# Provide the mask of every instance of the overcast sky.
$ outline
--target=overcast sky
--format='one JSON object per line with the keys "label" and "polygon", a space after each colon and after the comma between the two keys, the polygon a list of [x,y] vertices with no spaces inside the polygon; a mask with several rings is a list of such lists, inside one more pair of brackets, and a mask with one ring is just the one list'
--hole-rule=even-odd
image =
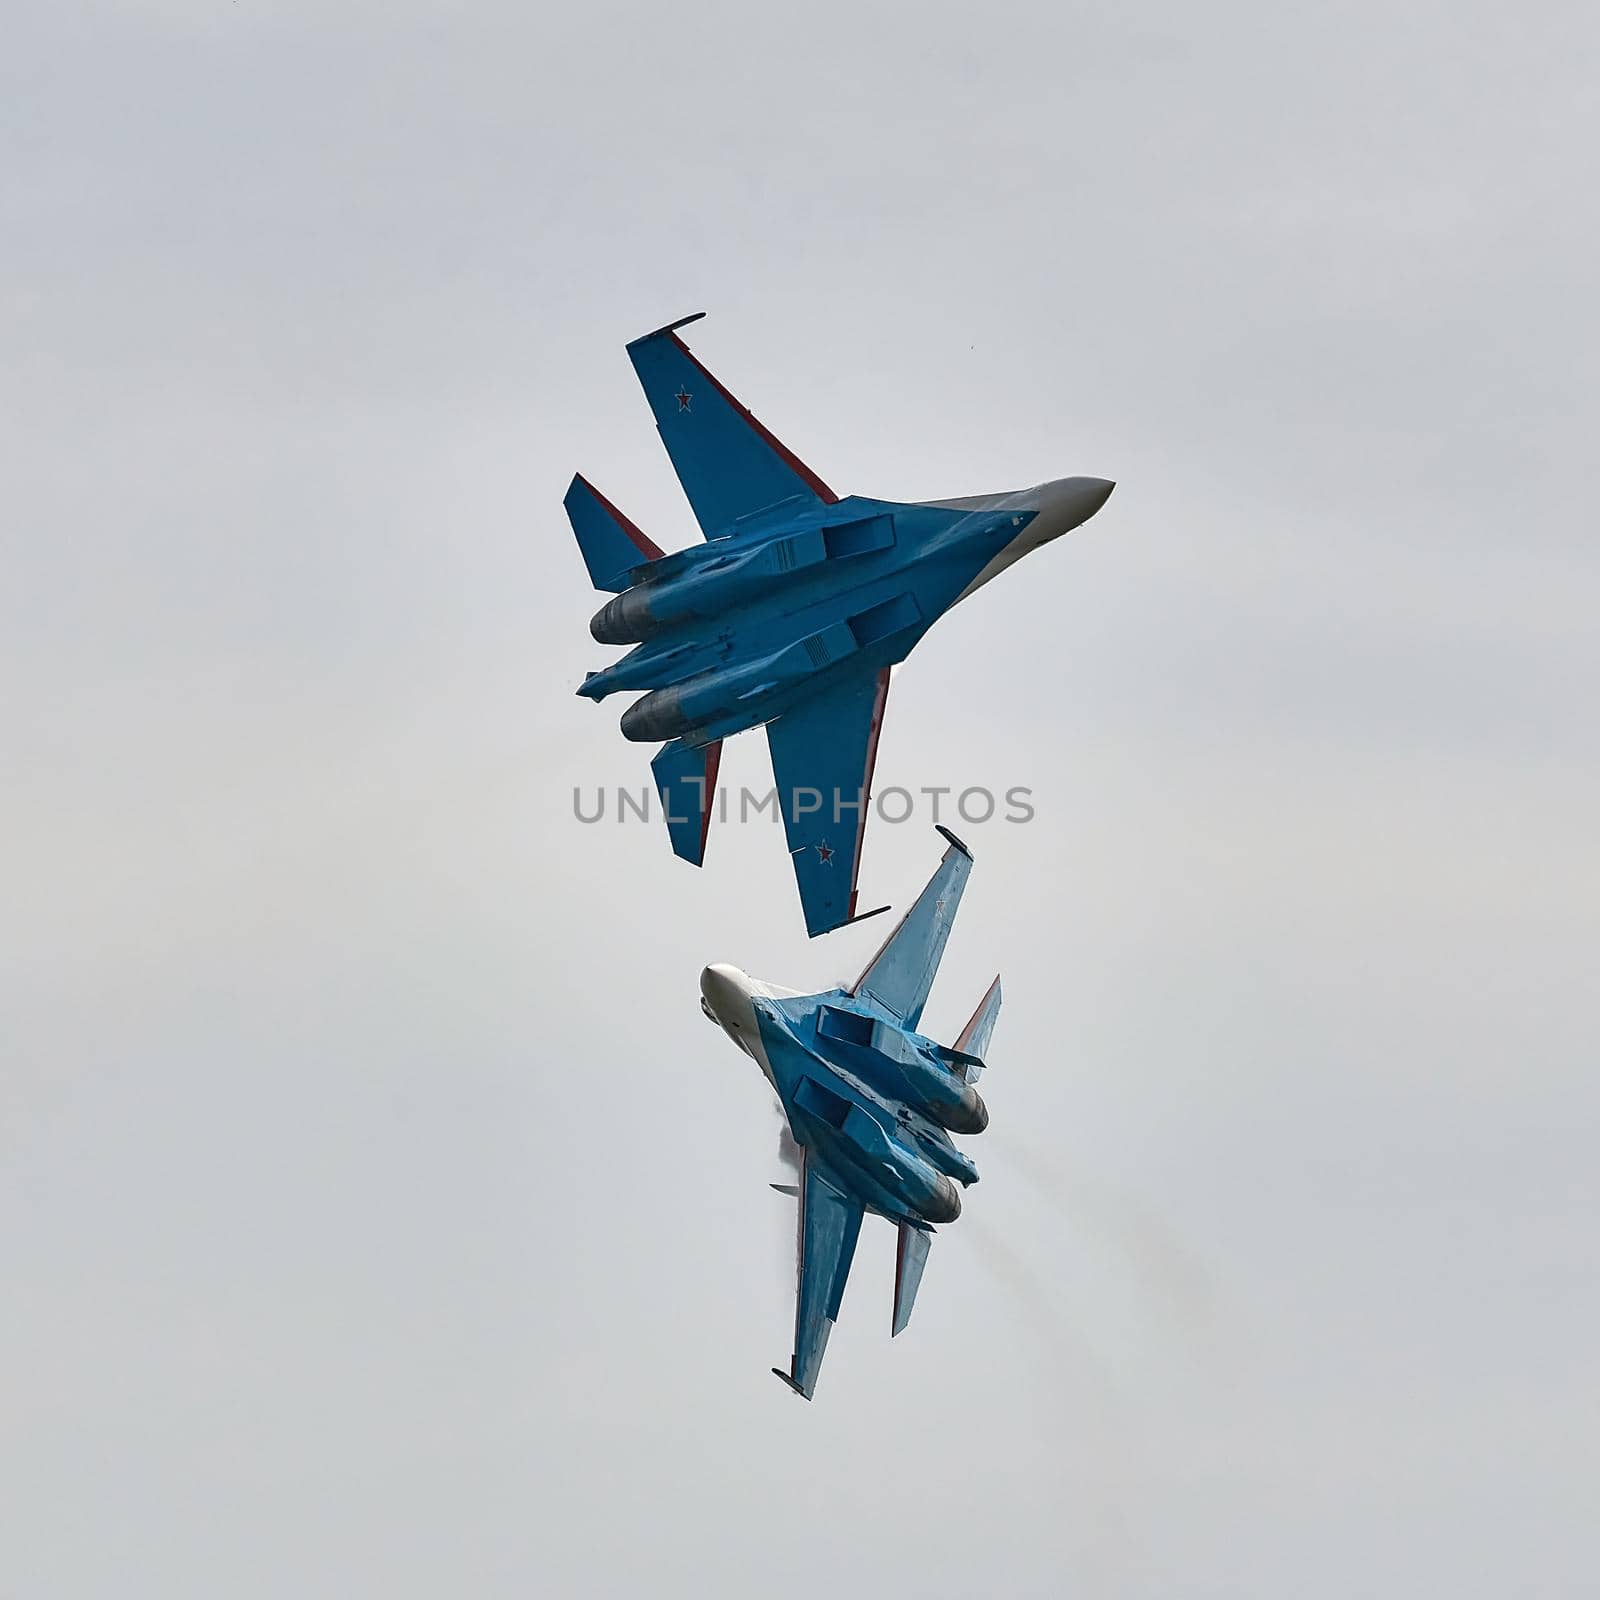
{"label": "overcast sky", "polygon": [[[1595,151],[1600,27],[1580,5],[684,5],[24,4],[0,61],[0,1595],[21,1600],[647,1596],[1565,1597],[1600,1589],[1600,1106],[1593,985],[1600,949]],[[806,941],[777,828],[718,828],[696,874],[653,826],[575,823],[572,787],[643,783],[646,755],[573,688],[606,659],[560,498],[579,469],[668,549],[695,532],[621,348],[641,331],[701,308],[695,352],[839,491],[927,499],[1092,473],[1120,483],[1104,512],[952,612],[893,683],[878,782],[1032,787],[1036,819],[966,829],[977,863],[927,1019],[952,1038],[996,969],[1006,981],[967,1213],[935,1243],[912,1328],[891,1345],[892,1231],[869,1221],[813,1406],[772,1380],[792,1343],[792,1232],[766,1085],[698,1012],[697,971],[717,959],[803,989],[854,976],[879,928]],[[939,854],[928,819],[869,832],[862,895],[904,905]],[[723,779],[765,785],[764,740],[731,742]]]}

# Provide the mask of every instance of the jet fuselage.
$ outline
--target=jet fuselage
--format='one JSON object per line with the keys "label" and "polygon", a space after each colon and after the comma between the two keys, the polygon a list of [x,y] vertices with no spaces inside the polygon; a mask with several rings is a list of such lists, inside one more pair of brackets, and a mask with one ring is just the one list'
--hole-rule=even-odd
{"label": "jet fuselage", "polygon": [[847,1182],[867,1208],[895,1221],[933,1224],[953,1221],[961,1212],[959,1185],[977,1182],[977,1167],[950,1142],[946,1128],[975,1132],[988,1124],[981,1097],[939,1061],[941,1048],[842,988],[804,997],[752,979],[736,968],[719,964],[707,967],[701,975],[702,1008],[760,1067],[779,1096],[795,1139]]}
{"label": "jet fuselage", "polygon": [[1080,477],[1054,481],[1031,489],[956,501],[904,504],[853,497],[786,516],[784,506],[769,509],[747,527],[639,568],[640,581],[608,601],[590,623],[598,642],[635,644],[623,659],[586,679],[579,692],[597,701],[619,691],[648,691],[621,718],[624,737],[638,741],[681,739],[694,747],[767,722],[845,670],[873,670],[902,661],[941,614],[1022,556],[1092,517],[1112,491],[1107,480]]}

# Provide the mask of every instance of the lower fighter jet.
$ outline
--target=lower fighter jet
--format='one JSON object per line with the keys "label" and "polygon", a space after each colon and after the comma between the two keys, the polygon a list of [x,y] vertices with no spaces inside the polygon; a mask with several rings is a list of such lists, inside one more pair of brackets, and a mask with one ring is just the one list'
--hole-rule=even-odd
{"label": "lower fighter jet", "polygon": [[798,1187],[772,1186],[799,1198],[797,1307],[794,1346],[788,1370],[772,1368],[796,1393],[811,1399],[832,1325],[837,1319],[864,1212],[873,1211],[896,1224],[899,1234],[891,1336],[900,1334],[909,1320],[930,1247],[933,1225],[954,1221],[962,1209],[959,1189],[978,1180],[977,1167],[953,1144],[949,1133],[981,1133],[989,1114],[975,1087],[1002,1000],[998,976],[953,1046],[942,1046],[916,1031],[972,864],[967,846],[941,826],[949,847],[928,886],[852,987],[807,996],[752,979],[736,967],[714,963],[701,973],[702,1011],[756,1061],[778,1095],[802,1159]]}
{"label": "lower fighter jet", "polygon": [[677,332],[700,313],[636,339],[627,348],[671,460],[706,539],[704,544],[667,554],[580,475],[573,479],[564,503],[593,585],[613,595],[589,624],[597,642],[635,647],[618,661],[587,676],[578,693],[597,702],[616,692],[646,692],[621,716],[622,733],[632,741],[666,741],[651,763],[675,853],[698,866],[704,857],[723,738],[765,725],[774,777],[809,936],[872,913],[856,911],[859,857],[890,673],[942,614],[1025,555],[1077,527],[1101,508],[1115,485],[1098,477],[1068,477],[1005,493],[914,503],[839,496],[768,430],[691,354]]}

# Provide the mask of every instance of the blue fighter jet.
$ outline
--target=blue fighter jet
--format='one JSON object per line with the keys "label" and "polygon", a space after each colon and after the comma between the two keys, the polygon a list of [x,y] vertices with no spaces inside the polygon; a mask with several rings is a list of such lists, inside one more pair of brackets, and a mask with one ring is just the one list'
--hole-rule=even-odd
{"label": "blue fighter jet", "polygon": [[651,765],[675,853],[698,866],[703,861],[723,738],[765,724],[776,787],[809,935],[821,934],[856,919],[859,859],[891,666],[904,659],[941,614],[1029,552],[1080,525],[1103,505],[1115,486],[1105,479],[1075,476],[1008,493],[908,504],[836,494],[696,360],[677,332],[703,312],[645,335],[627,347],[674,468],[705,537],[705,544],[666,554],[582,476],[574,477],[564,503],[594,587],[613,594],[589,624],[597,642],[635,647],[608,668],[588,675],[578,692],[597,702],[618,691],[646,691],[620,719],[626,739],[665,742]]}
{"label": "blue fighter jet", "polygon": [[702,1010],[758,1065],[776,1091],[802,1156],[799,1186],[772,1186],[799,1197],[797,1313],[789,1370],[772,1370],[804,1398],[812,1397],[831,1327],[837,1319],[864,1212],[871,1211],[894,1221],[899,1231],[892,1331],[897,1336],[909,1320],[932,1240],[932,1225],[954,1221],[962,1209],[959,1190],[979,1177],[974,1163],[951,1142],[950,1133],[981,1133],[989,1114],[975,1087],[1002,1000],[997,976],[952,1048],[940,1045],[916,1031],[972,864],[968,847],[942,826],[949,848],[924,891],[851,988],[804,995],[752,979],[734,966],[711,964],[701,974]]}

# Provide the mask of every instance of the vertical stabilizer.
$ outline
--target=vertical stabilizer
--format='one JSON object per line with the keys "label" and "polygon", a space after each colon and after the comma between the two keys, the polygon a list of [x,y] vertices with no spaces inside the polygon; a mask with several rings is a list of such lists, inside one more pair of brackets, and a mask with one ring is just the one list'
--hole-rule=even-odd
{"label": "vertical stabilizer", "polygon": [[591,580],[597,590],[617,593],[629,588],[631,570],[662,558],[663,551],[579,474],[573,479],[563,502]]}
{"label": "vertical stabilizer", "polygon": [[[999,1012],[1002,998],[1001,981],[998,974],[954,1044],[955,1050],[980,1059],[985,1056]],[[970,1084],[975,1083],[982,1070],[982,1065],[968,1064],[965,1069],[965,1081]]]}
{"label": "vertical stabilizer", "polygon": [[931,1244],[932,1233],[901,1221],[897,1246],[895,1287],[892,1336],[898,1335],[908,1324]]}
{"label": "vertical stabilizer", "polygon": [[702,865],[708,836],[720,760],[721,740],[693,748],[677,739],[663,746],[651,763],[674,854],[696,866]]}

